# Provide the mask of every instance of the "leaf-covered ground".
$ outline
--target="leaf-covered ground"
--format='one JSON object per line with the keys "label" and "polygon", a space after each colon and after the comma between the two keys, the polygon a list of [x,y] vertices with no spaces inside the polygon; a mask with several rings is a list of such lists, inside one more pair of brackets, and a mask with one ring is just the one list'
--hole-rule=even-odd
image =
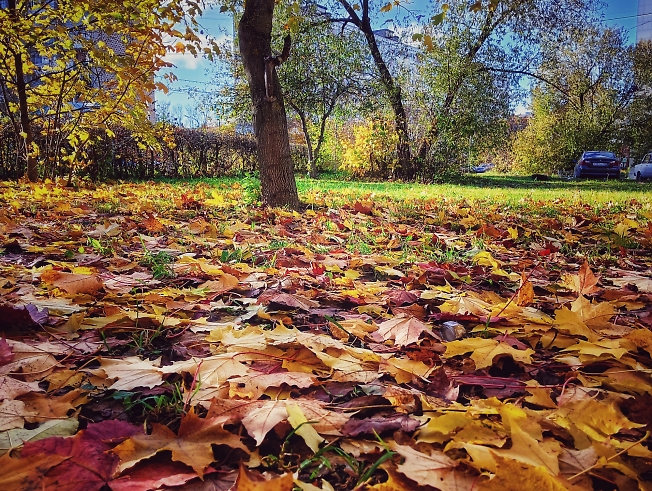
{"label": "leaf-covered ground", "polygon": [[652,207],[648,198],[604,203],[524,198],[514,205],[498,200],[470,201],[461,196],[429,196],[405,201],[364,194],[351,199],[322,190],[301,196],[308,205],[302,213],[248,206],[248,192],[240,186],[127,184],[70,190],[48,184],[0,184],[0,489],[76,491],[322,489],[482,491],[499,490],[652,490],[652,376]]}

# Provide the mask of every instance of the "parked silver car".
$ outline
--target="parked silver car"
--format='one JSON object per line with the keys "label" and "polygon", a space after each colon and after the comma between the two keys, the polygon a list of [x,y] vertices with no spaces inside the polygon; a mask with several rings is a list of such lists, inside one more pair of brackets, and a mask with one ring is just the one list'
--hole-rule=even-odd
{"label": "parked silver car", "polygon": [[652,179],[652,153],[647,153],[643,158],[640,163],[630,167],[628,175],[628,179],[635,179],[638,181],[645,179]]}

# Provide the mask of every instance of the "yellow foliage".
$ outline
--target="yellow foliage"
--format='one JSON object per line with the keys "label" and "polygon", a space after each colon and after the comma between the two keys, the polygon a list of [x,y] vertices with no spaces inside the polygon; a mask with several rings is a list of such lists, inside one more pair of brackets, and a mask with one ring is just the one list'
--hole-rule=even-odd
{"label": "yellow foliage", "polygon": [[378,120],[366,121],[353,127],[351,140],[341,142],[344,150],[341,165],[341,169],[359,176],[369,174],[385,174],[393,169],[396,164],[396,159],[394,151],[397,140],[397,136],[389,120],[376,119]]}

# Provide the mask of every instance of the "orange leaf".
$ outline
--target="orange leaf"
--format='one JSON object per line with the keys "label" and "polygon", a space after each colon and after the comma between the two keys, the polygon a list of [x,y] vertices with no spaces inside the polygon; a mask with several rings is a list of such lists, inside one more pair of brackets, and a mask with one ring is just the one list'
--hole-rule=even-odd
{"label": "orange leaf", "polygon": [[266,491],[270,490],[279,491],[291,491],[294,487],[294,480],[291,473],[286,473],[281,476],[267,480],[261,475],[247,470],[241,462],[238,477],[235,484],[234,491]]}
{"label": "orange leaf", "polygon": [[227,445],[232,448],[238,448],[248,453],[248,449],[243,445],[239,437],[223,429],[221,424],[211,419],[199,418],[192,410],[183,418],[177,435],[165,426],[158,424],[152,424],[152,431],[151,435],[138,434],[131,437],[116,447],[113,451],[120,457],[121,461],[119,468],[120,471],[130,468],[140,461],[153,456],[160,451],[169,450],[172,454],[172,460],[182,462],[193,468],[201,478],[205,470],[214,460],[212,445],[217,444]]}
{"label": "orange leaf", "polygon": [[53,285],[71,295],[82,294],[94,294],[103,287],[102,280],[96,275],[87,275],[68,273],[55,270],[46,270],[41,276],[41,280],[45,283]]}

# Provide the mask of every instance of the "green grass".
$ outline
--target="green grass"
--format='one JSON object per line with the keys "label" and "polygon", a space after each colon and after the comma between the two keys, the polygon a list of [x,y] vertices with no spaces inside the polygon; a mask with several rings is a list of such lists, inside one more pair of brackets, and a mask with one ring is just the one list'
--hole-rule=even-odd
{"label": "green grass", "polygon": [[[297,175],[297,186],[301,200],[308,206],[325,206],[334,208],[360,200],[369,200],[380,206],[390,206],[396,214],[404,217],[417,216],[434,203],[443,205],[454,204],[475,208],[487,205],[499,205],[515,212],[535,212],[540,216],[556,217],[560,210],[566,209],[571,213],[578,207],[582,207],[583,211],[599,214],[606,206],[612,212],[631,209],[632,207],[650,210],[652,206],[652,184],[625,180],[571,180],[552,178],[548,181],[534,181],[530,177],[492,173],[464,175],[446,183],[429,184],[407,183],[388,181],[355,181],[342,179],[340,175],[326,174],[316,179]],[[257,194],[252,191],[260,182],[254,177],[248,175],[243,177],[205,178],[194,180],[162,180],[173,185],[192,186],[200,183],[222,190],[231,189],[237,182],[244,192],[242,205],[256,202]]]}
{"label": "green grass", "polygon": [[320,179],[298,178],[297,183],[300,195],[305,200],[306,196],[322,194],[324,199],[329,197],[336,201],[338,197],[352,198],[365,196],[395,200],[410,201],[430,200],[436,197],[466,199],[473,201],[496,200],[509,204],[518,204],[521,200],[552,201],[559,199],[576,202],[591,203],[627,202],[633,199],[650,204],[652,195],[652,184],[626,180],[584,180],[580,181],[560,179],[552,179],[548,181],[534,181],[528,176],[503,175],[490,173],[486,174],[462,176],[455,182],[431,185],[393,182],[378,182],[344,181],[325,178]]}

